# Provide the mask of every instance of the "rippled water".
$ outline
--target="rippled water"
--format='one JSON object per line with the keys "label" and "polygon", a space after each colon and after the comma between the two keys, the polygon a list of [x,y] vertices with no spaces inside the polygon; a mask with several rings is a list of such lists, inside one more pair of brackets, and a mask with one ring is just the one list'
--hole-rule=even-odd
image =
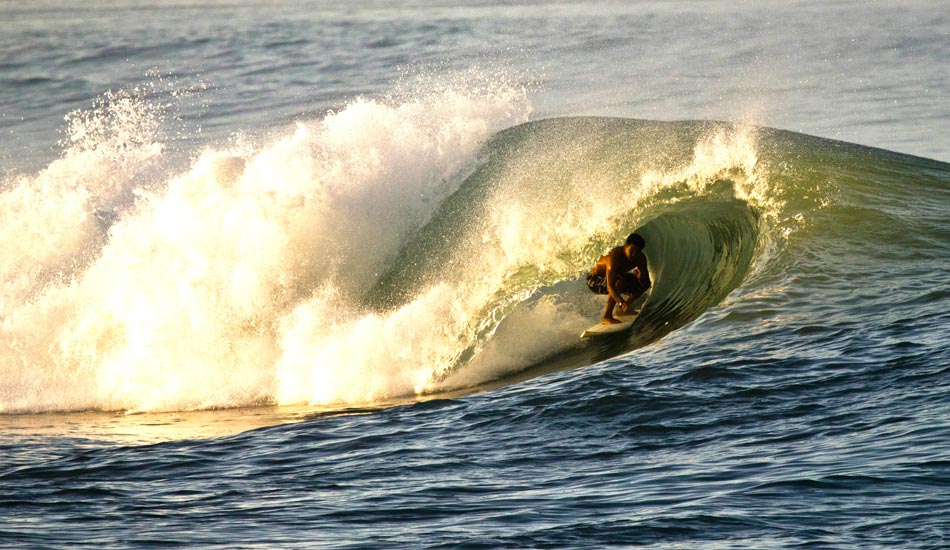
{"label": "rippled water", "polygon": [[[385,4],[267,3],[240,2],[135,5],[123,2],[0,4],[0,234],[0,541],[4,547],[519,548],[637,546],[664,548],[947,548],[950,457],[950,266],[950,179],[946,65],[950,19],[934,3],[734,6],[728,3]],[[581,275],[602,252],[634,230],[644,234],[654,286],[632,331],[616,338],[582,342],[577,335],[598,318],[604,300],[587,292]]]}

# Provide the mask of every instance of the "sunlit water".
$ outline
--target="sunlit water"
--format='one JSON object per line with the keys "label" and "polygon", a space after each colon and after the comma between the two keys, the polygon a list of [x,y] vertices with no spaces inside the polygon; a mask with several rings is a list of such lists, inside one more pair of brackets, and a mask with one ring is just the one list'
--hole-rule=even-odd
{"label": "sunlit water", "polygon": [[[704,3],[484,5],[205,2],[200,4],[97,2],[75,5],[0,3],[0,479],[0,540],[4,547],[602,547],[606,545],[705,548],[833,547],[940,548],[948,545],[950,334],[950,151],[947,91],[950,18],[937,3],[799,5]],[[630,334],[584,342],[577,336],[600,315],[604,299],[588,293],[581,275],[598,256],[635,229],[645,236],[654,285]]]}

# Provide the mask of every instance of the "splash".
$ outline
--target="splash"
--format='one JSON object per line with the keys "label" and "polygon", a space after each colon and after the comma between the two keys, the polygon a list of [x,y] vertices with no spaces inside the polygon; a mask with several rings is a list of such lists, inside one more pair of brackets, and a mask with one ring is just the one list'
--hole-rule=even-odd
{"label": "splash", "polygon": [[[18,238],[1,250],[0,412],[90,409],[142,411],[231,407],[250,403],[347,399],[346,392],[334,386],[318,394],[286,397],[287,366],[307,329],[332,330],[338,318],[362,317],[352,303],[387,265],[405,241],[453,190],[481,144],[499,129],[525,121],[531,110],[524,89],[497,81],[484,86],[446,85],[397,104],[363,98],[317,122],[299,122],[293,132],[261,147],[237,140],[231,148],[204,150],[187,172],[141,186],[143,170],[161,165],[162,153],[150,107],[131,94],[110,94],[91,111],[72,115],[64,157],[39,174],[4,183],[2,229]],[[328,352],[308,358],[308,369],[315,373],[314,360],[326,365],[346,357]],[[388,389],[371,395],[403,390],[386,381]],[[106,221],[97,221],[100,210],[109,213]],[[331,364],[330,369],[343,370],[347,364]]]}
{"label": "splash", "polygon": [[89,112],[75,112],[68,115],[67,148],[63,156],[37,175],[12,178],[0,184],[0,231],[5,237],[0,244],[0,313],[9,311],[14,306],[32,298],[47,285],[64,280],[91,261],[104,241],[107,222],[112,213],[130,204],[132,190],[138,181],[148,178],[164,147],[158,136],[161,113],[146,102],[144,93],[140,90],[128,93],[106,93]]}

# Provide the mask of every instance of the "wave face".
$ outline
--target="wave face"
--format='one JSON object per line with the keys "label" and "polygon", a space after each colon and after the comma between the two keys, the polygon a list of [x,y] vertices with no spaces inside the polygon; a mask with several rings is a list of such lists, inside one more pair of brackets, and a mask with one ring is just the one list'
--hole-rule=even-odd
{"label": "wave face", "polygon": [[[481,152],[482,163],[401,253],[393,268],[368,293],[369,302],[380,308],[398,307],[433,288],[445,288],[464,315],[450,315],[457,325],[445,340],[453,355],[436,372],[440,388],[478,384],[551,361],[560,368],[581,366],[644,345],[691,321],[741,283],[760,245],[760,208],[769,208],[751,195],[768,192],[757,188],[754,129],[711,123],[664,123],[604,118],[564,118],[529,123],[498,134]],[[635,230],[644,235],[655,285],[628,342],[578,342],[577,334],[600,318],[605,298],[588,293],[583,276],[598,257]]]}
{"label": "wave face", "polygon": [[[710,122],[662,122],[600,118],[561,118],[524,123],[531,112],[523,89],[497,84],[463,92],[449,88],[397,104],[360,100],[318,122],[299,124],[293,132],[259,147],[237,140],[231,148],[204,150],[184,173],[169,175],[147,105],[130,96],[109,97],[96,112],[75,117],[65,155],[40,173],[7,179],[2,185],[0,227],[7,238],[0,249],[0,413],[77,410],[186,410],[261,404],[354,404],[478,388],[558,369],[580,367],[646,346],[714,309],[759,323],[774,302],[801,299],[804,316],[820,311],[822,289],[853,286],[868,243],[884,243],[894,258],[945,257],[948,166],[941,163],[775,130]],[[598,319],[604,300],[587,292],[582,275],[598,256],[636,229],[645,236],[654,286],[628,339],[581,343],[578,333]],[[759,296],[730,308],[727,296]]]}

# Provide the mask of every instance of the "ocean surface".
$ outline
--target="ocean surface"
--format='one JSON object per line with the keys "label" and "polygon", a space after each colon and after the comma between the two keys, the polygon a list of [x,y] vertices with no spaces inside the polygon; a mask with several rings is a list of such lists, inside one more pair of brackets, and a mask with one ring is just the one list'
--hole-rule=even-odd
{"label": "ocean surface", "polygon": [[[950,11],[946,2],[451,2],[3,1],[0,12],[0,548],[950,548]],[[632,329],[616,337],[580,340],[579,333],[599,319],[605,299],[587,291],[583,275],[598,257],[634,230],[642,234],[654,284]]]}

